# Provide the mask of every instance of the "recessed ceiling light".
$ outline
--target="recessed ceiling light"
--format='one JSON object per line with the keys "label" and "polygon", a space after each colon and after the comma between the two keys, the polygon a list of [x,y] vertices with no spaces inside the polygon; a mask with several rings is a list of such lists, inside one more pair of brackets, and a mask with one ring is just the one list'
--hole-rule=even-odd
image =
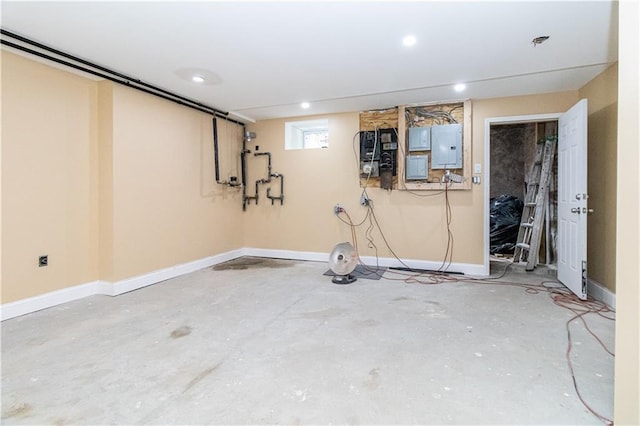
{"label": "recessed ceiling light", "polygon": [[415,45],[417,41],[416,37],[412,35],[408,35],[404,37],[402,41],[404,46],[408,46],[407,47]]}
{"label": "recessed ceiling light", "polygon": [[466,89],[466,85],[462,83],[461,83],[454,85],[454,90],[457,92],[461,92],[465,90]]}
{"label": "recessed ceiling light", "polygon": [[223,83],[222,79],[219,75],[212,71],[202,68],[182,68],[174,71],[174,73],[180,78],[185,81],[189,82],[191,84],[196,83],[196,84],[209,86],[214,85],[219,85]]}
{"label": "recessed ceiling light", "polygon": [[308,102],[303,102],[302,101],[301,106],[303,109],[307,109],[310,108],[310,103]]}

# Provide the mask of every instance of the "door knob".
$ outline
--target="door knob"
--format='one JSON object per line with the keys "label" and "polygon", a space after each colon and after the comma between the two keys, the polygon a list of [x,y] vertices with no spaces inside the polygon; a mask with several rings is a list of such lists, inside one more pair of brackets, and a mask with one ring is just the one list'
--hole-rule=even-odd
{"label": "door knob", "polygon": [[580,208],[571,208],[570,212],[571,211],[573,213],[574,213],[580,214]]}
{"label": "door knob", "polygon": [[593,209],[589,208],[583,208],[583,213],[590,214],[591,214],[595,211]]}

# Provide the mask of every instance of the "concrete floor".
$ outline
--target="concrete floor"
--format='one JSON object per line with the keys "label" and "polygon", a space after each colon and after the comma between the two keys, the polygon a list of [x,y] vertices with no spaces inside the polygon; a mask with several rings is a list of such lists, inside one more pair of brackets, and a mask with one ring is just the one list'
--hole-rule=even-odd
{"label": "concrete floor", "polygon": [[[566,363],[567,332],[564,324],[573,314],[553,304],[548,294],[530,294],[517,287],[455,283],[428,286],[385,280],[361,280],[346,286],[334,285],[323,273],[328,268],[325,263],[244,259],[246,264],[220,270],[206,269],[117,297],[95,296],[2,322],[2,424],[548,424],[602,424],[578,401]],[[578,322],[572,325],[574,369],[582,394],[595,410],[611,419],[613,408],[613,361]],[[588,324],[609,347],[613,349],[614,323],[590,314]],[[544,277],[514,271],[507,276],[510,280],[539,283]]]}

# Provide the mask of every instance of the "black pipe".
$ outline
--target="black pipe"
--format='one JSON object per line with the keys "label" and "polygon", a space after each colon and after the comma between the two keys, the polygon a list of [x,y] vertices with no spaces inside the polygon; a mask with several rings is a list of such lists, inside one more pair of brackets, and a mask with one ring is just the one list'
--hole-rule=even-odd
{"label": "black pipe", "polygon": [[253,155],[255,156],[268,156],[268,165],[267,180],[263,179],[263,183],[267,183],[271,182],[272,172],[271,174],[272,169],[271,160],[271,153],[269,152],[258,152]]}
{"label": "black pipe", "polygon": [[251,200],[255,200],[255,204],[257,205],[258,204],[259,194],[259,184],[262,183],[262,180],[257,180],[255,183],[255,195],[253,196],[245,196],[244,198],[246,202],[246,205],[250,204]]}
{"label": "black pipe", "polygon": [[140,81],[104,67],[100,66],[49,47],[14,34],[1,28],[0,33],[56,54],[103,71],[99,72],[89,68],[66,61],[12,42],[4,39],[0,40],[1,44],[62,65],[114,82],[139,90],[199,111],[224,118],[239,125],[244,125],[244,123],[228,118],[228,113],[160,88]]}
{"label": "black pipe", "polygon": [[217,120],[214,116],[212,119],[213,130],[214,152],[214,156],[215,178],[215,182],[220,183],[219,163],[218,144]]}
{"label": "black pipe", "polygon": [[[213,115],[214,160],[215,164],[215,181],[219,183],[219,175],[218,138],[216,116],[236,124],[242,126],[243,134],[243,147],[241,155],[241,166],[243,193],[243,210],[246,210],[246,163],[245,159],[246,147],[246,128],[243,122],[229,118],[228,113],[174,93],[102,66],[34,41],[1,28],[0,34],[13,38],[22,42],[65,58],[70,59],[86,66],[78,65],[29,48],[4,39],[0,39],[0,44],[8,46],[26,53],[93,75],[176,103],[199,111]],[[88,66],[95,69],[86,68]]]}
{"label": "black pipe", "polygon": [[141,91],[153,95],[175,102],[181,105],[186,106],[199,111],[214,115],[219,115],[212,109],[207,109],[185,103],[185,102],[152,91],[144,88],[136,86],[127,81],[121,81],[109,75],[98,72],[48,55],[5,40],[0,40],[1,44],[20,50],[38,57],[52,61],[62,65],[100,77]]}
{"label": "black pipe", "polygon": [[246,148],[246,143],[247,139],[246,134],[246,126],[242,123],[243,138],[241,156],[241,177],[242,189],[243,211],[246,211],[246,209],[248,198],[246,194],[246,153],[248,152]]}
{"label": "black pipe", "polygon": [[[216,183],[223,185],[227,185],[231,187],[236,187],[242,185],[237,180],[237,176],[230,176],[228,181],[220,181],[219,160],[219,150],[218,131],[217,118],[215,117],[212,119],[213,123],[213,127],[214,157],[215,175],[215,179]],[[223,118],[226,120],[228,118]]]}
{"label": "black pipe", "polygon": [[273,206],[275,200],[279,200],[281,204],[282,205],[283,205],[284,195],[284,176],[281,174],[275,173],[271,175],[271,176],[275,178],[280,178],[280,195],[278,196],[271,196],[270,193],[271,188],[267,188],[267,195],[266,195],[271,201]]}
{"label": "black pipe", "polygon": [[137,84],[174,97],[201,107],[211,109],[218,113],[226,116],[229,112],[224,112],[171,92],[161,88],[144,82],[140,80],[99,65],[78,57],[43,44],[19,35],[3,29],[0,29],[0,34],[7,36],[47,51],[66,58],[119,77],[128,81],[133,81]]}

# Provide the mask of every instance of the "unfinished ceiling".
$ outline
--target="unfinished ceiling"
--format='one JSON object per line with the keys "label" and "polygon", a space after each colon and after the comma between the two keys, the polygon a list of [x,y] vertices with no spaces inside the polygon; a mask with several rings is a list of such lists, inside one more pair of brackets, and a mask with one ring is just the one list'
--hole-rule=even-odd
{"label": "unfinished ceiling", "polygon": [[[578,89],[617,60],[617,4],[611,1],[411,2],[388,1],[312,2],[204,2],[2,2],[2,28],[198,101],[245,119],[256,120],[281,117],[383,108],[396,105],[470,98],[498,97]],[[401,42],[404,36],[415,35],[416,44],[408,47]],[[551,36],[546,42],[536,45],[531,41],[538,36]],[[466,90],[459,92],[452,90],[456,83],[466,83]],[[205,79],[198,83],[191,80],[195,74]],[[301,108],[301,102],[310,102],[308,109]]]}

